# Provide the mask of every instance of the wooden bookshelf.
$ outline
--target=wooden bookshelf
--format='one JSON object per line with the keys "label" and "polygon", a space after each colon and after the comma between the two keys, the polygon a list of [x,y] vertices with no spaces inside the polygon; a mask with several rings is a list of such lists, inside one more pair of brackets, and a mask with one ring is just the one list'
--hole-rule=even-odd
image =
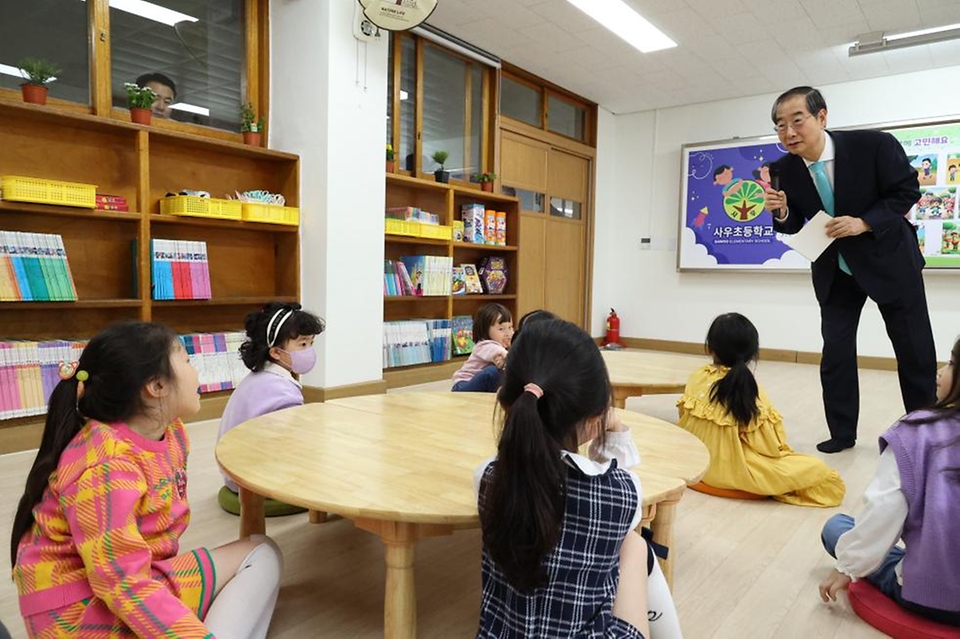
{"label": "wooden bookshelf", "polygon": [[[461,205],[475,203],[507,213],[507,246],[487,245],[385,234],[385,259],[395,260],[404,255],[432,255],[452,257],[454,266],[465,263],[477,265],[485,256],[502,256],[508,268],[508,283],[503,295],[384,296],[384,321],[414,319],[448,319],[458,315],[473,315],[485,303],[496,302],[508,307],[517,322],[517,284],[519,272],[519,245],[520,204],[518,199],[458,184],[444,184],[400,174],[388,173],[386,177],[386,207],[414,206],[438,215],[441,224],[448,225],[460,219]],[[389,388],[449,378],[462,363],[462,357],[450,361],[384,369],[383,376]]]}
{"label": "wooden bookshelf", "polygon": [[[123,320],[158,321],[181,333],[242,330],[245,314],[272,300],[291,302],[300,300],[298,226],[161,215],[158,202],[168,193],[188,189],[207,190],[215,198],[250,189],[266,189],[284,195],[289,206],[299,206],[299,156],[287,153],[61,110],[0,100],[0,175],[18,175],[95,184],[99,193],[125,196],[131,212],[100,211],[64,206],[0,201],[0,230],[61,234],[77,290],[77,302],[0,302],[0,339],[87,339],[110,323]],[[151,300],[149,246],[151,238],[206,241],[208,249],[212,300]],[[43,418],[39,416],[0,421],[0,453],[37,446]],[[223,405],[225,393],[203,395],[204,415]]]}

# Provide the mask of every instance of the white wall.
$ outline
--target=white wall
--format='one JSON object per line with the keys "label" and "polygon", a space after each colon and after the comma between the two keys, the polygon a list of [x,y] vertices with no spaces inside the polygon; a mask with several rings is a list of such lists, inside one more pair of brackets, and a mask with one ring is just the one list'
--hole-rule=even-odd
{"label": "white wall", "polygon": [[318,367],[303,380],[309,386],[332,387],[381,379],[383,229],[387,43],[357,44],[352,28],[357,2],[353,0],[271,0],[271,76],[270,146],[301,155],[301,286],[304,307],[324,317],[328,330],[317,340]]}
{"label": "white wall", "polygon": [[[734,309],[748,316],[758,327],[763,347],[820,352],[819,313],[809,274],[739,273],[676,273],[676,240],[678,229],[680,177],[680,150],[681,144],[769,134],[772,126],[768,113],[777,94],[614,116],[600,110],[597,174],[597,205],[592,334],[601,336],[609,307],[614,306],[622,317],[621,333],[626,336],[702,343],[712,317]],[[829,107],[828,126],[839,127],[949,116],[960,114],[960,66],[820,87]],[[926,272],[925,281],[938,355],[945,360],[960,328],[960,273]],[[894,356],[876,305],[868,301],[861,322],[858,342],[860,355]],[[640,237],[652,237],[653,250],[640,250]],[[936,87],[936,99],[928,99],[930,87]]]}

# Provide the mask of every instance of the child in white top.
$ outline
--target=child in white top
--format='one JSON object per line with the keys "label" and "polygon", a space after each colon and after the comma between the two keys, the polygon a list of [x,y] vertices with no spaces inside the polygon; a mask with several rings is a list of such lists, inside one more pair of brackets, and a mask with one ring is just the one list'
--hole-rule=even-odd
{"label": "child in white top", "polygon": [[475,345],[469,358],[453,376],[453,392],[495,392],[499,387],[508,349],[511,344],[513,333],[512,315],[508,309],[500,304],[492,303],[485,305],[479,309],[474,319],[473,334]]}

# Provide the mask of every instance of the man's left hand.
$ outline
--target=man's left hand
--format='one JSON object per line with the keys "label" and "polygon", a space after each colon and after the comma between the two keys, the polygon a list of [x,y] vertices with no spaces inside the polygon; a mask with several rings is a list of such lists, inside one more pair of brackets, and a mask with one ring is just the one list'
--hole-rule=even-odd
{"label": "man's left hand", "polygon": [[835,239],[839,238],[856,236],[871,230],[870,226],[860,218],[849,216],[837,216],[826,223],[826,232],[828,236]]}

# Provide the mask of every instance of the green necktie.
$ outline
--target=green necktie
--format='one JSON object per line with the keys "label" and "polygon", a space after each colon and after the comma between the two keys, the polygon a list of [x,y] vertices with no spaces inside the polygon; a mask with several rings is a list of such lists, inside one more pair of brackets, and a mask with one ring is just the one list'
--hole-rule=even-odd
{"label": "green necktie", "polygon": [[[824,207],[826,213],[833,217],[835,216],[834,201],[834,195],[825,171],[825,165],[819,161],[811,164],[809,167],[813,172],[814,176],[814,182]],[[842,254],[838,250],[838,262],[840,269],[848,275],[852,275],[851,270]]]}

